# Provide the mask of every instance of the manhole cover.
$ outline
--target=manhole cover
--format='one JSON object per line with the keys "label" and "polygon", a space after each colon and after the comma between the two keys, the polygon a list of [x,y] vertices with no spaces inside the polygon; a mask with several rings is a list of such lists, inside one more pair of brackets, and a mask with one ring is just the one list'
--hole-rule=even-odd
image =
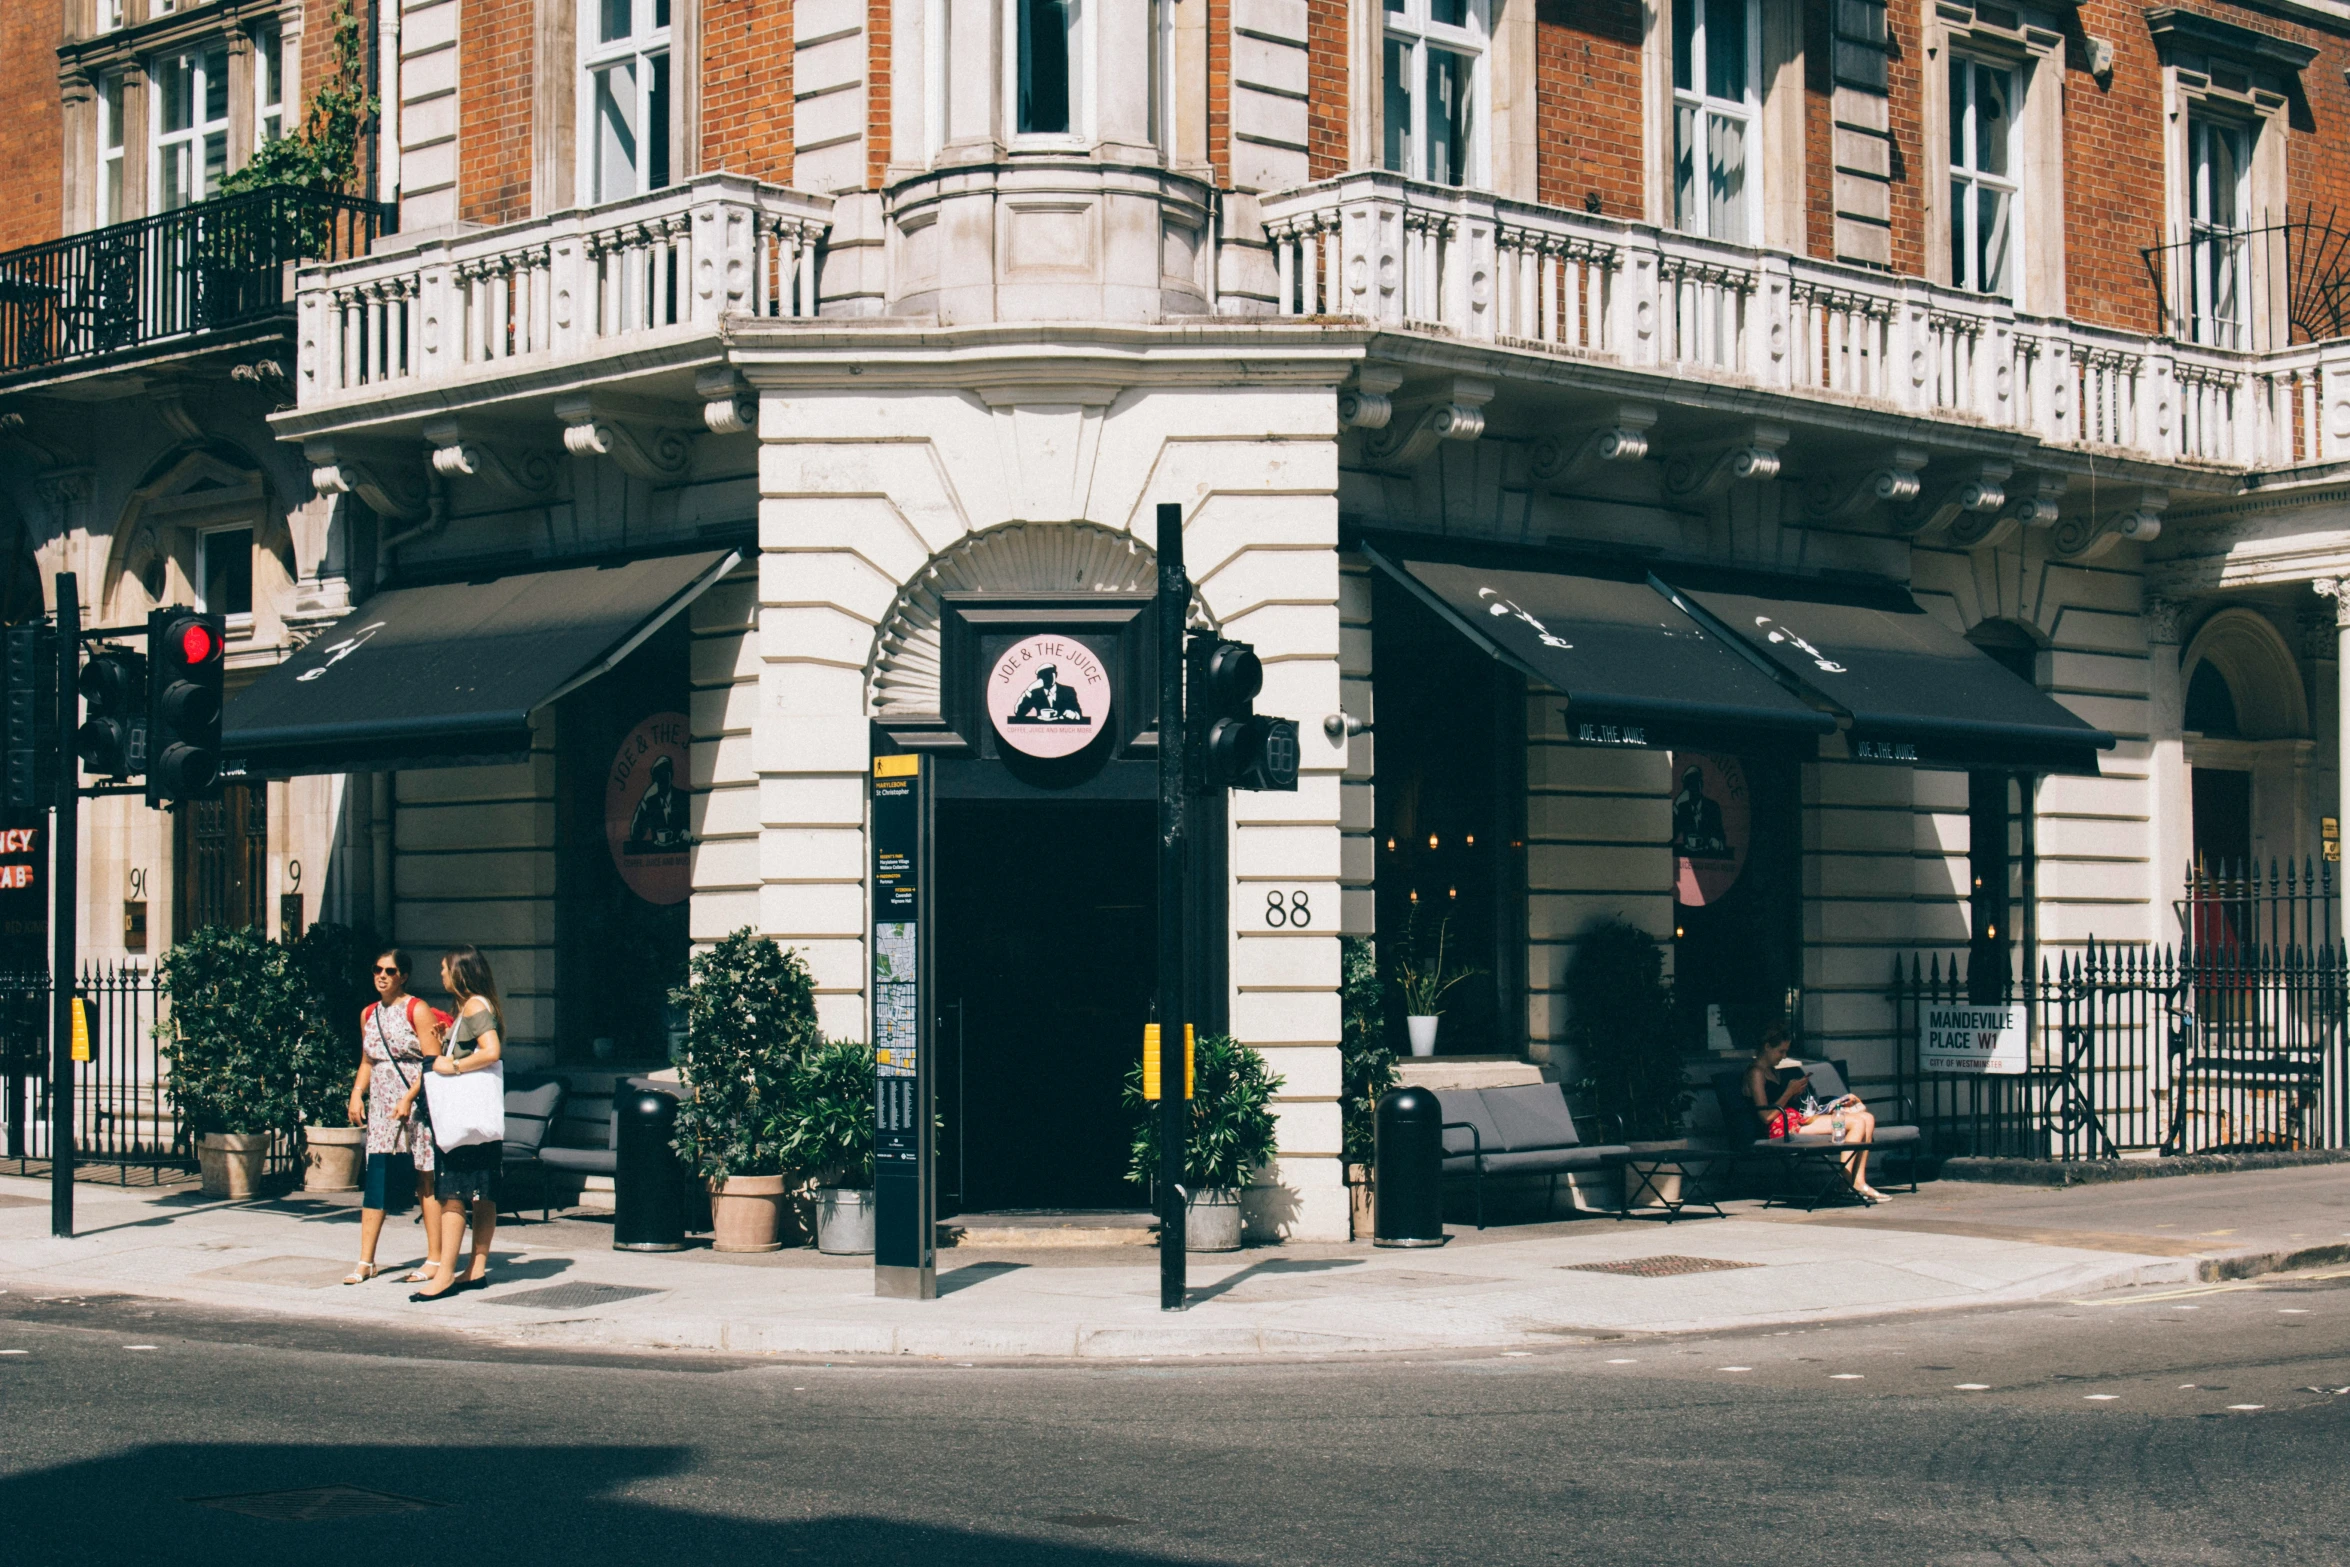
{"label": "manhole cover", "polygon": [[195,1504],[262,1518],[289,1521],[342,1521],[440,1507],[448,1504],[345,1485],[329,1485],[286,1491],[189,1498]]}
{"label": "manhole cover", "polygon": [[353,1269],[349,1260],[294,1256],[272,1256],[204,1271],[197,1277],[305,1288],[322,1288],[340,1283]]}
{"label": "manhole cover", "polygon": [[1654,1278],[1757,1267],[1762,1264],[1678,1255],[1661,1255],[1613,1262],[1561,1265],[1564,1269],[1633,1277]]}
{"label": "manhole cover", "polygon": [[1047,1516],[1046,1522],[1065,1527],[1094,1530],[1133,1526],[1139,1526],[1140,1520],[1103,1513],[1059,1513]]}
{"label": "manhole cover", "polygon": [[659,1289],[580,1282],[574,1282],[500,1296],[484,1297],[484,1304],[551,1310],[569,1310],[590,1308],[661,1293]]}

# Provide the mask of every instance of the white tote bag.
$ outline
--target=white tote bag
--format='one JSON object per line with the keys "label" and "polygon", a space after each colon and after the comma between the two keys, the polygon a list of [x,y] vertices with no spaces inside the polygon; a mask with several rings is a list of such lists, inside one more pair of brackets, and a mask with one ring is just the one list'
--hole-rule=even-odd
{"label": "white tote bag", "polygon": [[504,1096],[503,1061],[452,1076],[426,1071],[425,1086],[434,1141],[442,1150],[504,1140]]}

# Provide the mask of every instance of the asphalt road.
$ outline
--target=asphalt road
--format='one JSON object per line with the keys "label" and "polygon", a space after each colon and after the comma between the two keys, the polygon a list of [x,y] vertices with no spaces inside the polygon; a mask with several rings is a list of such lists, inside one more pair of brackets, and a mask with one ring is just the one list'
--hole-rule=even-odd
{"label": "asphalt road", "polygon": [[1136,1567],[1145,1563],[1477,1563],[2330,1564],[2350,1560],[2350,1271],[2210,1290],[1731,1336],[1578,1342],[1531,1354],[1268,1365],[821,1365],[704,1357],[586,1355],[221,1315],[125,1296],[56,1301],[0,1294],[0,1560],[17,1567],[64,1563],[894,1563]]}

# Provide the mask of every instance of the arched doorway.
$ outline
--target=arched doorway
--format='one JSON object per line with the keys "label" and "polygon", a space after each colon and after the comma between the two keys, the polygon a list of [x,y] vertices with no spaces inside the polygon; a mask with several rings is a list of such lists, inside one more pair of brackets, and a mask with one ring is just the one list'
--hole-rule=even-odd
{"label": "arched doorway", "polygon": [[[2270,868],[2314,857],[2312,751],[2302,671],[2291,650],[2266,615],[2238,605],[2221,610],[2206,620],[2181,656],[2183,751],[2190,772],[2190,878],[2228,885],[2231,901],[2252,878],[2266,878]],[[2197,939],[2209,939],[2215,933],[2199,929]]]}

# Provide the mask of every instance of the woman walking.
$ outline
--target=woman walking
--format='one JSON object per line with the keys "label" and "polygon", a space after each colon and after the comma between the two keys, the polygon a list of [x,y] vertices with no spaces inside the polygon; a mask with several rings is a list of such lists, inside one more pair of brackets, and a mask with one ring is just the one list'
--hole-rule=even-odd
{"label": "woman walking", "polygon": [[[436,1187],[440,1201],[440,1257],[447,1264],[444,1273],[428,1287],[409,1296],[412,1301],[426,1301],[484,1286],[496,1221],[498,1188],[503,1156],[502,1138],[438,1149]],[[488,1070],[499,1062],[502,1051],[502,1009],[489,963],[476,946],[454,948],[441,960],[442,983],[460,1004],[444,1050],[430,1064],[430,1070],[440,1077],[456,1077]],[[470,1266],[458,1265],[468,1218],[474,1231]]]}
{"label": "woman walking", "polygon": [[406,991],[412,965],[404,952],[394,947],[377,955],[373,976],[379,1000],[364,1009],[360,1020],[363,1055],[348,1109],[351,1123],[366,1125],[366,1170],[361,1221],[361,1258],[344,1283],[352,1286],[377,1276],[375,1257],[393,1183],[412,1178],[424,1221],[428,1256],[422,1268],[405,1276],[405,1282],[429,1283],[439,1268],[440,1208],[434,1189],[434,1145],[417,1109],[424,1073],[442,1049],[438,1012]]}

